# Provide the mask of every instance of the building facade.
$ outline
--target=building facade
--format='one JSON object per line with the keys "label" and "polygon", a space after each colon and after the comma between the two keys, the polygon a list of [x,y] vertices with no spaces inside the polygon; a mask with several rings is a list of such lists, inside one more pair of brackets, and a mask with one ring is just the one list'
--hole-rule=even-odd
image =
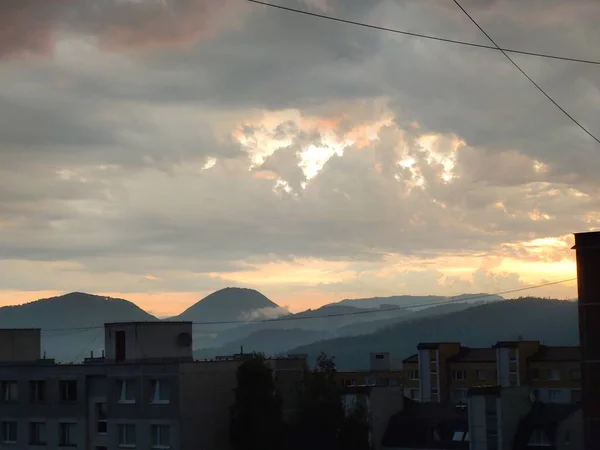
{"label": "building facade", "polygon": [[[198,448],[220,450],[229,448],[229,408],[233,404],[237,368],[243,359],[235,358],[216,361],[194,361],[192,355],[191,322],[145,322],[110,324],[105,325],[105,358],[88,358],[83,364],[57,364],[52,360],[39,358],[39,342],[31,337],[36,333],[31,330],[14,330],[10,339],[1,343],[0,378],[2,397],[0,404],[0,448],[22,449],[39,448],[57,449],[70,448],[97,450],[128,448],[190,450]],[[296,405],[292,386],[304,376],[307,361],[297,358],[282,358],[269,361],[278,388],[284,392],[284,412],[288,418],[294,415]],[[18,360],[5,349],[12,342],[19,345],[22,357]],[[31,348],[21,348],[29,341]],[[0,334],[3,338],[11,333]]]}
{"label": "building facade", "polygon": [[342,387],[368,386],[387,387],[398,387],[403,385],[403,370],[400,368],[394,368],[391,361],[391,356],[389,352],[372,352],[369,356],[369,370],[361,371],[338,371],[336,376]]}
{"label": "building facade", "polygon": [[551,347],[543,345],[538,341],[502,341],[489,348],[469,348],[453,342],[420,343],[417,348],[418,352],[403,361],[403,381],[404,395],[410,399],[422,402],[439,402],[466,403],[468,389],[479,386],[528,387],[539,401],[547,403],[576,403],[581,401],[581,393],[580,352],[579,347]]}

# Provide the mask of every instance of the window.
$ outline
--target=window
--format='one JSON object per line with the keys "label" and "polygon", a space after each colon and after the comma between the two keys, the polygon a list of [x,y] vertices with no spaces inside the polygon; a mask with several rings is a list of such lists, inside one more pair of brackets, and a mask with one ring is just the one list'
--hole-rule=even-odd
{"label": "window", "polygon": [[556,381],[560,380],[560,371],[556,369],[550,369],[548,373],[548,379],[554,381]]}
{"label": "window", "polygon": [[73,380],[64,380],[59,382],[60,401],[65,402],[73,402],[77,401],[77,381]]}
{"label": "window", "polygon": [[1,431],[2,435],[1,436],[2,443],[8,444],[12,444],[17,443],[17,422],[13,421],[6,421],[1,423]]}
{"label": "window", "polygon": [[36,380],[36,381],[29,381],[30,393],[30,403],[41,403],[45,401],[45,381]]}
{"label": "window", "polygon": [[460,442],[467,441],[468,437],[468,432],[464,431],[456,431],[453,433],[453,437],[452,440],[456,442]]}
{"label": "window", "polygon": [[46,424],[42,422],[31,422],[29,430],[29,445],[46,445]]}
{"label": "window", "polygon": [[419,371],[416,369],[412,369],[414,370],[410,370],[409,374],[410,376],[410,380],[419,380]]}
{"label": "window", "polygon": [[118,386],[119,392],[118,403],[126,403],[131,404],[135,403],[135,399],[134,384],[133,380],[118,380]]}
{"label": "window", "polygon": [[388,381],[388,386],[396,386],[397,384],[397,380],[394,378],[389,378]]}
{"label": "window", "polygon": [[519,384],[518,377],[518,373],[513,371],[512,370],[509,374],[509,382],[510,386],[518,386]]}
{"label": "window", "polygon": [[582,398],[581,394],[581,390],[577,389],[573,389],[575,390],[571,390],[571,402],[576,403],[577,403],[581,402]]}
{"label": "window", "polygon": [[118,447],[135,447],[136,438],[135,433],[136,435],[135,425],[131,424],[118,424]]}
{"label": "window", "polygon": [[546,434],[543,430],[538,429],[534,430],[530,437],[528,444],[529,446],[544,447],[549,447],[552,445]]}
{"label": "window", "polygon": [[96,428],[97,434],[107,434],[107,408],[106,403],[96,403],[95,407],[96,411],[96,420],[97,424]]}
{"label": "window", "polygon": [[67,447],[76,446],[76,424],[72,423],[59,423],[59,446],[65,446]]}
{"label": "window", "polygon": [[458,381],[462,381],[466,379],[466,371],[464,370],[453,370],[452,372],[453,380]]}
{"label": "window", "polygon": [[152,441],[152,448],[165,449],[170,448],[170,427],[166,425],[151,425]]}
{"label": "window", "polygon": [[[356,380],[354,379],[347,379],[345,380],[344,381],[344,386],[347,387],[356,386]],[[152,403],[162,403],[160,402],[155,401],[155,396],[156,392],[155,391],[155,387],[153,383],[153,392]],[[168,402],[169,401],[165,402],[168,403]]]}
{"label": "window", "polygon": [[419,395],[419,393],[418,389],[410,389],[410,398],[414,400],[418,399]]}
{"label": "window", "polygon": [[438,401],[438,393],[439,395],[438,389],[431,389],[431,401]]}
{"label": "window", "polygon": [[571,380],[576,381],[582,380],[581,379],[581,371],[578,369],[572,369],[570,372],[570,376]]}
{"label": "window", "polygon": [[383,360],[384,358],[384,354],[376,354],[375,357],[376,360]]}
{"label": "window", "polygon": [[2,400],[5,402],[14,402],[18,401],[18,383],[15,381],[3,381],[2,384]]}
{"label": "window", "polygon": [[487,373],[485,370],[479,369],[477,370],[476,371],[476,376],[479,381],[487,380]]}
{"label": "window", "polygon": [[532,369],[531,372],[531,379],[534,380],[539,380],[539,369]]}
{"label": "window", "polygon": [[[168,381],[164,380],[152,380],[152,393],[153,391],[152,399],[152,403],[164,404],[169,403],[170,399],[169,386]],[[354,381],[353,385],[355,385],[357,381],[353,380]]]}
{"label": "window", "polygon": [[559,400],[561,395],[561,391],[556,389],[551,389],[549,390],[548,391],[548,398],[550,402],[557,401]]}

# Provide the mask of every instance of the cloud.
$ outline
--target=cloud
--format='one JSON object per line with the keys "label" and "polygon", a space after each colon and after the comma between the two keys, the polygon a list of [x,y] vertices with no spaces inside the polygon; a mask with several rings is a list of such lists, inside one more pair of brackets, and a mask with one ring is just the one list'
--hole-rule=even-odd
{"label": "cloud", "polygon": [[6,0],[0,6],[0,57],[16,57],[29,54],[51,55],[61,34],[68,33],[75,33],[97,39],[100,47],[109,51],[120,51],[143,50],[170,45],[190,47],[202,38],[210,37],[224,24],[223,20],[225,13],[230,13],[229,18],[244,11],[244,3],[227,0],[111,0],[100,2],[93,0]]}
{"label": "cloud", "polygon": [[[92,2],[44,1],[1,2],[0,21],[11,19],[15,27],[0,27],[0,178],[0,234],[0,251],[6,289],[77,289],[110,292],[202,292],[234,282],[284,291],[357,293],[431,290],[500,289],[570,272],[572,256],[563,244],[570,233],[599,227],[600,187],[595,170],[600,164],[599,148],[529,85],[501,55],[488,51],[402,37],[237,2],[187,1],[104,2],[94,10]],[[595,21],[599,6],[578,0],[567,10],[558,2],[539,4],[506,1],[464,3],[501,45],[599,59]],[[478,42],[486,42],[457,9],[435,2],[345,1],[307,4],[290,0],[281,4],[325,10],[345,18]],[[599,112],[600,80],[594,67],[517,56],[518,63],[576,117],[592,128]],[[24,54],[52,54],[52,58],[21,59]],[[562,16],[579,27],[567,26],[555,19]]]}

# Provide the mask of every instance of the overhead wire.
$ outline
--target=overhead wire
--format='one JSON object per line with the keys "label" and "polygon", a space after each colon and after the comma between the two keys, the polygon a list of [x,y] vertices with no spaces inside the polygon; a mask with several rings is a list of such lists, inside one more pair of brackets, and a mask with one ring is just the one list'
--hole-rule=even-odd
{"label": "overhead wire", "polygon": [[334,16],[289,7],[259,0],[245,0],[248,2],[276,9],[341,23],[397,34],[447,43],[510,53],[537,57],[549,59],[560,60],[595,65],[600,65],[600,61],[536,52],[505,48],[501,48],[495,45],[480,44],[471,42],[408,31],[392,28],[374,25],[365,23],[341,18]]}
{"label": "overhead wire", "polygon": [[[589,136],[599,144],[600,144],[600,139],[593,134],[584,126],[561,106],[537,83],[532,78],[508,55],[506,50],[498,46],[498,45],[494,40],[462,6],[457,0],[452,0],[471,21],[486,37],[494,46],[497,50],[501,52],[520,73],[527,78],[531,84],[532,84],[557,108],[576,125]],[[247,0],[252,1],[254,0]]]}
{"label": "overhead wire", "polygon": [[[334,313],[315,316],[301,316],[293,315],[289,317],[286,316],[273,319],[249,320],[210,321],[200,322],[196,321],[191,323],[196,326],[209,325],[226,325],[245,324],[276,323],[288,321],[315,320],[340,317],[393,312],[394,311],[459,303],[466,303],[472,301],[520,292],[568,282],[578,279],[575,277],[572,278],[558,280],[506,290],[488,294],[466,296],[460,296],[435,302],[422,302],[394,307],[389,307],[378,309],[369,309],[340,313]],[[79,327],[70,328],[68,327],[43,330],[53,332],[68,331],[81,332],[94,329],[104,328],[104,324],[99,326]]]}

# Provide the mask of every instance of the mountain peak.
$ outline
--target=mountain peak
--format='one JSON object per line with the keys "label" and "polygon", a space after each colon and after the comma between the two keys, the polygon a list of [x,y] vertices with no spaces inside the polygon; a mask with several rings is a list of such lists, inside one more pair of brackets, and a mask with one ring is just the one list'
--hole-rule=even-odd
{"label": "mountain peak", "polygon": [[225,320],[239,320],[244,315],[253,311],[260,310],[267,308],[280,308],[277,304],[273,302],[261,293],[253,289],[233,287],[226,287],[210,294],[198,302],[191,306],[182,313],[171,319],[198,321]]}

